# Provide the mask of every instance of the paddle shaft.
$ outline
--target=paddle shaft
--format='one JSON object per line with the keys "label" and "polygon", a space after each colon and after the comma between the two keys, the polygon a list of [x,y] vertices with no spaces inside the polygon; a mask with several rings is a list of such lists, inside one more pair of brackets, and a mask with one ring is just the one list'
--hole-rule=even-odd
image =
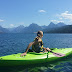
{"label": "paddle shaft", "polygon": [[52,51],[49,52],[56,54],[60,56],[63,56],[59,54]]}

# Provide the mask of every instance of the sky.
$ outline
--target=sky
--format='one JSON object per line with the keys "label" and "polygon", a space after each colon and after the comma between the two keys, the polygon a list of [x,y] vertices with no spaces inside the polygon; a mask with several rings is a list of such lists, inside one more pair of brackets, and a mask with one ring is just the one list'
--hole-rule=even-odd
{"label": "sky", "polygon": [[50,23],[51,22],[52,22],[56,24],[60,22],[62,22],[68,25],[72,24],[72,0],[0,0],[0,26],[7,28],[9,28],[16,27],[20,25],[24,25],[25,27],[28,26],[33,23],[38,24],[40,26],[46,25],[47,27]]}

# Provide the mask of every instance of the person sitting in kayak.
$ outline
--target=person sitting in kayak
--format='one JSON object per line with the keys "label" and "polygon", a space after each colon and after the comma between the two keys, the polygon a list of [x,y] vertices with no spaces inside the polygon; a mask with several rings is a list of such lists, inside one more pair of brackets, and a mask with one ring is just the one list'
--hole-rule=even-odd
{"label": "person sitting in kayak", "polygon": [[[41,52],[52,51],[48,48],[43,47],[43,40],[42,42],[43,32],[42,31],[38,31],[37,33],[37,37],[35,38],[33,42],[29,43],[29,44],[25,52],[20,55],[22,56],[26,55],[28,51],[34,52],[38,53]],[[28,49],[32,46],[32,50]]]}

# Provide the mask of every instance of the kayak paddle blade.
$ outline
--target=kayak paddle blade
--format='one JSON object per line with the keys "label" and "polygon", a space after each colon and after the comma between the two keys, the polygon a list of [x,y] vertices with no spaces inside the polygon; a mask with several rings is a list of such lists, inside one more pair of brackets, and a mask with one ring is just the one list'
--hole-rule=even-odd
{"label": "kayak paddle blade", "polygon": [[65,56],[65,54],[59,53],[53,53],[53,55],[55,55],[57,57],[61,57]]}

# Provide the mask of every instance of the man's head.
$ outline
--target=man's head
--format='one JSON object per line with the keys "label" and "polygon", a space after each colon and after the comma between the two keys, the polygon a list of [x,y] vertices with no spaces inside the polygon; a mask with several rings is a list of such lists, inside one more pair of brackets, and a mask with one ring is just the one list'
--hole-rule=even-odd
{"label": "man's head", "polygon": [[43,37],[43,32],[42,31],[38,31],[37,34],[38,35],[36,36]]}

